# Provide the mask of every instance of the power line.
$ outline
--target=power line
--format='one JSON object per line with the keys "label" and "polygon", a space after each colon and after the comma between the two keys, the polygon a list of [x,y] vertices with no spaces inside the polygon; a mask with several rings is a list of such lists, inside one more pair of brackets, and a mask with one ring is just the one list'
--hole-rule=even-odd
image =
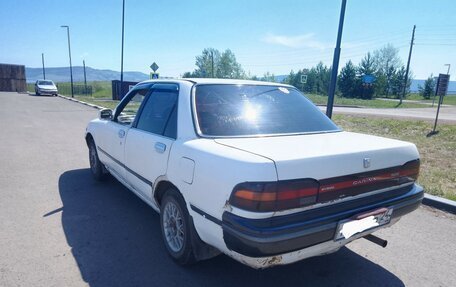
{"label": "power line", "polygon": [[[368,41],[361,42],[349,42],[348,46],[349,45],[355,45],[355,47],[342,47],[346,50],[348,49],[354,51],[365,50],[369,46],[375,46],[387,43],[396,44],[398,40],[403,40],[404,36],[395,35],[390,37],[373,37],[363,38]],[[308,47],[302,48],[288,48],[287,50],[266,52],[265,53],[251,52],[236,52],[236,58],[240,59],[245,58],[249,58],[253,56],[266,56],[283,55],[290,55],[305,52],[310,50],[320,53],[332,53],[330,49],[323,49],[323,51],[319,51]],[[362,37],[357,39],[363,39]],[[367,40],[371,38],[373,40]]]}
{"label": "power line", "polygon": [[416,45],[423,46],[456,46],[456,43],[452,44],[453,43],[416,43]]}

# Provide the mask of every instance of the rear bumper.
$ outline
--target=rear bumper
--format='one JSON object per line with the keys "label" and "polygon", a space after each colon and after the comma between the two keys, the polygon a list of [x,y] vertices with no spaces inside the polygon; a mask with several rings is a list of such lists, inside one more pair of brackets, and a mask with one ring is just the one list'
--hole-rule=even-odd
{"label": "rear bumper", "polygon": [[392,222],[396,221],[402,216],[416,209],[420,205],[424,195],[423,188],[415,184],[413,186],[409,186],[374,195],[334,204],[293,214],[263,219],[252,219],[240,217],[229,212],[224,212],[222,224],[224,239],[227,248],[242,255],[256,258],[288,253],[306,248],[333,240],[336,230],[339,221],[367,211],[382,207],[393,208]]}

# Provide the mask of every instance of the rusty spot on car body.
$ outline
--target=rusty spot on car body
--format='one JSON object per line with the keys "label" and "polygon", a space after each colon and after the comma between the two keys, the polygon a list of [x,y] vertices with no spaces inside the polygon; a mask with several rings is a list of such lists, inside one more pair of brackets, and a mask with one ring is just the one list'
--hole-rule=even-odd
{"label": "rusty spot on car body", "polygon": [[228,211],[232,211],[232,207],[229,202],[229,200],[226,200],[224,207],[224,209]]}
{"label": "rusty spot on car body", "polygon": [[278,255],[276,256],[274,256],[263,259],[258,260],[258,264],[259,263],[264,267],[272,266],[275,265],[280,264],[282,260],[282,256]]}

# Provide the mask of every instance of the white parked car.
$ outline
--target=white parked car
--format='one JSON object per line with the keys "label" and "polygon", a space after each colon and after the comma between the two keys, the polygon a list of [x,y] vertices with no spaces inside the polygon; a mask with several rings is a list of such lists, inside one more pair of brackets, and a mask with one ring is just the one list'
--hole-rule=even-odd
{"label": "white parked car", "polygon": [[37,96],[44,95],[52,95],[56,96],[58,94],[58,90],[56,86],[53,81],[49,80],[37,80],[35,83],[35,93]]}
{"label": "white parked car", "polygon": [[406,142],[368,135],[342,131],[309,100],[292,86],[274,83],[250,81],[207,79],[184,79],[180,80],[155,80],[139,83],[127,94],[114,111],[101,109],[99,118],[90,122],[86,131],[91,170],[96,179],[102,179],[109,173],[160,213],[162,234],[167,251],[181,265],[212,257],[222,252],[243,263],[255,268],[291,263],[306,258],[336,251],[346,244],[361,237],[382,243],[381,239],[370,234],[380,228],[388,227],[419,206],[423,197],[423,189],[415,183],[419,172],[419,155],[415,145]]}

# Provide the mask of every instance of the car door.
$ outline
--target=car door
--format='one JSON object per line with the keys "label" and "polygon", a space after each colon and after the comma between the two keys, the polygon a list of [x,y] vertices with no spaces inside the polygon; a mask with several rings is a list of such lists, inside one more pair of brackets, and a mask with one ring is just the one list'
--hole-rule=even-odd
{"label": "car door", "polygon": [[165,83],[167,84],[154,84],[151,89],[151,93],[147,97],[133,126],[128,132],[125,145],[126,175],[128,183],[143,196],[147,199],[152,199],[152,195],[153,185],[156,179],[166,173],[169,153],[177,135],[177,104],[179,88],[177,84]]}
{"label": "car door", "polygon": [[124,156],[125,142],[126,137],[133,123],[140,106],[143,100],[149,91],[150,84],[148,85],[139,85],[129,92],[119,104],[116,109],[112,120],[107,122],[106,123],[104,128],[101,132],[101,136],[99,142],[97,143],[98,147],[99,155],[103,162],[112,174],[121,180],[125,181],[126,177],[125,160]]}

